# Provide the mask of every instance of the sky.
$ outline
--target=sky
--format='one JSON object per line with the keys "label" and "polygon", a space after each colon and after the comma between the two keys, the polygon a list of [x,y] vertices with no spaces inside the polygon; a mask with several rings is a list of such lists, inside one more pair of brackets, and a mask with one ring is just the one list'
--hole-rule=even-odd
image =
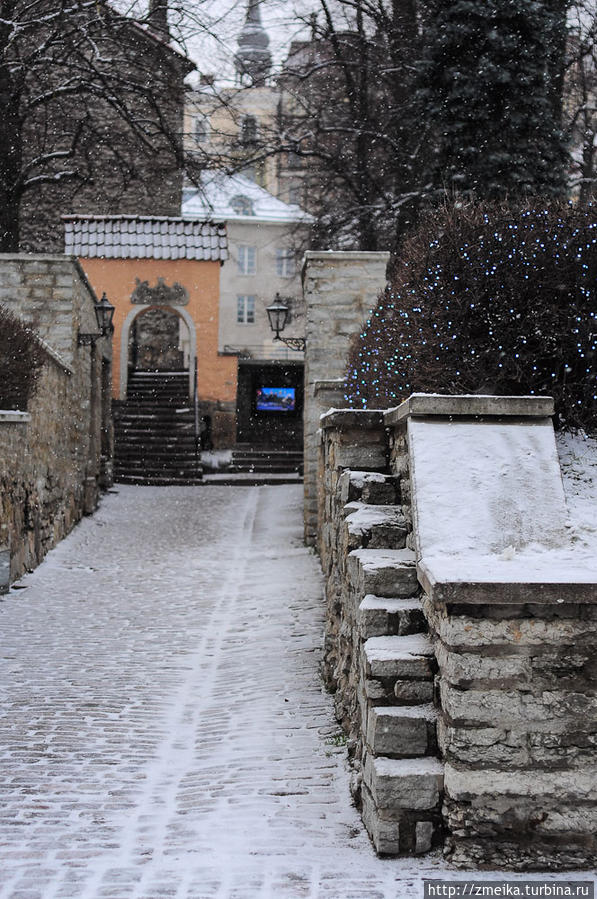
{"label": "sky", "polygon": [[[246,0],[207,0],[202,6],[203,14],[207,16],[208,29],[211,33],[199,34],[189,42],[188,51],[200,70],[206,73],[233,73],[232,57],[236,49],[238,36],[246,16],[247,4]],[[270,48],[275,64],[280,64],[287,52],[291,41],[305,33],[305,29],[297,19],[302,14],[303,19],[307,17],[310,10],[316,7],[316,0],[310,3],[306,0],[263,0],[261,7],[261,20],[270,37]]]}
{"label": "sky", "polygon": [[[233,56],[237,47],[237,39],[245,19],[247,8],[247,0],[170,0],[169,18],[173,37],[181,30],[185,33],[184,49],[195,63],[200,71],[206,74],[216,74],[221,78],[233,78]],[[308,29],[300,21],[307,21],[309,13],[317,8],[319,0],[262,0],[261,11],[262,22],[270,37],[270,49],[276,66],[285,58],[291,41],[306,34]],[[136,11],[147,5],[140,0],[130,0]]]}

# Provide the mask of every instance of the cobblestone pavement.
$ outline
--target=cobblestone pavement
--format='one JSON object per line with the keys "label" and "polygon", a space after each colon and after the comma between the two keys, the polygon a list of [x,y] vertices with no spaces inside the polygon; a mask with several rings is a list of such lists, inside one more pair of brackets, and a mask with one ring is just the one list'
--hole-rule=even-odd
{"label": "cobblestone pavement", "polygon": [[244,488],[214,486],[203,488],[119,488],[118,495],[107,495],[96,515],[83,521],[40,567],[0,602],[0,899],[252,899],[256,897],[379,899],[422,895],[421,876],[439,876],[440,861],[377,860],[349,799],[344,749],[318,674],[322,624],[321,584],[315,557],[302,546],[300,486]]}

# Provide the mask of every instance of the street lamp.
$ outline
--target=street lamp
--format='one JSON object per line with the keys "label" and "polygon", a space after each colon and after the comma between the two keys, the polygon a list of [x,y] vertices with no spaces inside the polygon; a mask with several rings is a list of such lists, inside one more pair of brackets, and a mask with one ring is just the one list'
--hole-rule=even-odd
{"label": "street lamp", "polygon": [[108,335],[113,329],[113,319],[115,308],[108,300],[105,291],[100,301],[94,305],[94,309],[97,323],[99,329],[99,333],[78,333],[78,346],[90,345],[94,345],[100,338]]}
{"label": "street lamp", "polygon": [[270,327],[274,334],[273,340],[282,342],[291,349],[304,352],[305,348],[305,338],[286,338],[280,336],[286,325],[290,320],[290,309],[282,300],[278,291],[275,296],[274,303],[266,308]]}

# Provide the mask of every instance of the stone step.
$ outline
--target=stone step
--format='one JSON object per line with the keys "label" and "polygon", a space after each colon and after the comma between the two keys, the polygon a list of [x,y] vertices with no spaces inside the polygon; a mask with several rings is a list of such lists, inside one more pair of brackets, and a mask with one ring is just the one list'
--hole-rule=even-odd
{"label": "stone step", "polygon": [[394,504],[400,501],[399,480],[393,475],[389,475],[378,472],[368,472],[347,470],[342,473],[339,481],[340,501],[345,504],[354,501],[360,501],[364,503],[377,505]]}
{"label": "stone step", "polygon": [[369,755],[365,759],[361,796],[363,820],[376,850],[380,855],[419,854],[426,852],[441,840],[441,826],[440,811],[443,792],[444,771],[442,763],[437,758],[393,759],[383,757],[375,758]]}
{"label": "stone step", "polygon": [[114,472],[118,474],[128,474],[132,476],[141,475],[151,476],[155,475],[162,476],[166,476],[173,475],[179,477],[184,477],[188,476],[193,477],[202,472],[200,464],[196,465],[192,463],[180,464],[171,464],[157,465],[150,462],[145,464],[136,466],[115,464],[114,468]]}
{"label": "stone step", "polygon": [[183,399],[176,402],[159,404],[151,401],[144,404],[127,404],[126,408],[121,407],[114,410],[114,416],[116,421],[131,419],[158,419],[185,415],[194,418],[194,414],[192,406],[187,402]]}
{"label": "stone step", "polygon": [[182,445],[180,446],[194,445],[195,439],[194,431],[192,432],[185,430],[168,430],[158,433],[152,430],[144,431],[122,431],[115,429],[115,443],[122,445],[127,444],[131,446],[145,445],[158,447],[168,445]]}
{"label": "stone step", "polygon": [[424,634],[413,634],[405,636],[386,636],[369,638],[364,644],[365,673],[367,677],[385,679],[403,679],[432,680],[434,675],[434,652],[430,638]]}
{"label": "stone step", "polygon": [[359,502],[353,502],[346,505],[344,509],[347,514],[343,526],[344,530],[343,537],[344,551],[348,552],[360,547],[374,549],[402,549],[406,546],[407,530],[407,524],[400,505],[376,505]]}
{"label": "stone step", "polygon": [[159,463],[162,461],[176,461],[181,462],[196,458],[201,453],[200,449],[196,453],[194,447],[170,445],[165,445],[159,448],[143,447],[128,447],[126,445],[117,447],[114,456],[116,461],[124,463],[131,463],[135,461],[141,462],[145,460]]}
{"label": "stone step", "polygon": [[295,473],[300,471],[301,466],[289,464],[273,464],[269,465],[265,464],[244,467],[236,466],[231,466],[226,470],[232,474],[240,474],[244,473],[248,474],[257,473]]}
{"label": "stone step", "polygon": [[114,479],[116,483],[144,486],[203,486],[203,481],[201,475],[196,475],[192,477],[159,476],[119,474],[115,473]]}
{"label": "stone step", "polygon": [[363,772],[364,782],[379,807],[386,808],[390,807],[411,810],[431,810],[438,807],[443,788],[444,766],[439,759],[432,757],[397,759],[367,755]]}
{"label": "stone step", "polygon": [[412,758],[432,755],[437,752],[437,738],[436,734],[437,714],[435,706],[431,703],[421,705],[393,707],[375,706],[370,708],[367,721],[366,740],[368,748],[372,755],[393,758]]}
{"label": "stone step", "polygon": [[365,549],[352,550],[347,557],[348,578],[356,594],[362,598],[368,594],[386,597],[397,597],[401,598],[415,596],[419,591],[416,568],[416,556],[410,549]]}
{"label": "stone step", "polygon": [[366,640],[372,637],[393,636],[401,636],[427,632],[427,623],[422,608],[421,600],[414,598],[395,598],[381,597],[368,593],[360,603],[358,611],[358,626],[361,639]]}

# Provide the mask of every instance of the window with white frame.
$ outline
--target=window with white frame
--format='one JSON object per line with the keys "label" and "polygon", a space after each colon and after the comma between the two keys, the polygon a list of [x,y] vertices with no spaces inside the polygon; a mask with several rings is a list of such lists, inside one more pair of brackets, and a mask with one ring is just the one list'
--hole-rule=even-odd
{"label": "window with white frame", "polygon": [[276,248],[276,272],[279,277],[293,277],[295,274],[295,255],[293,249],[281,248]]}
{"label": "window with white frame", "polygon": [[247,245],[239,245],[238,248],[237,262],[238,272],[245,275],[251,275],[256,273],[256,247]]}
{"label": "window with white frame", "polygon": [[237,323],[247,324],[251,324],[255,323],[255,303],[256,299],[254,295],[239,295],[237,298]]}

